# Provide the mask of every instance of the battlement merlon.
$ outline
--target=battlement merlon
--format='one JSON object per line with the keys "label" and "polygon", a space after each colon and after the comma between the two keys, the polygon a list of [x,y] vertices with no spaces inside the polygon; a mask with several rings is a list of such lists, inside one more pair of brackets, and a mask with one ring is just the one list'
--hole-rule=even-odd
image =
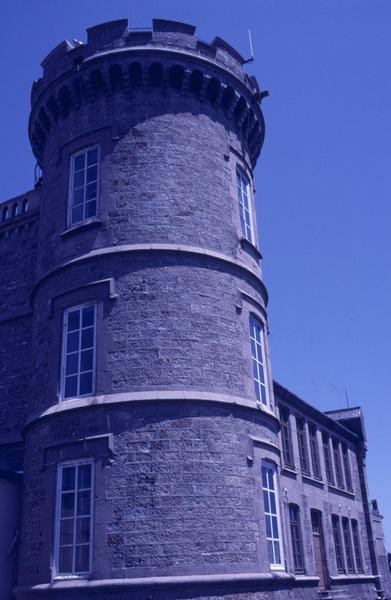
{"label": "battlement merlon", "polygon": [[32,87],[31,100],[32,106],[43,88],[81,62],[97,54],[134,47],[167,48],[184,52],[207,59],[229,71],[251,89],[252,93],[259,93],[259,87],[255,77],[249,77],[243,70],[244,59],[242,55],[223,39],[216,37],[210,44],[195,37],[196,26],[175,21],[160,19],[153,19],[153,25],[152,29],[129,31],[127,18],[114,21],[103,23],[87,29],[87,44],[76,40],[64,40],[53,49],[43,60],[41,64],[44,70],[43,77],[34,82]]}
{"label": "battlement merlon", "polygon": [[43,77],[33,84],[31,99],[32,107],[29,122],[29,135],[34,154],[40,166],[44,167],[46,142],[59,120],[67,119],[70,113],[76,111],[87,103],[94,102],[100,97],[111,97],[118,93],[126,94],[139,87],[161,88],[165,94],[168,88],[175,93],[190,94],[224,112],[227,119],[231,120],[234,129],[241,132],[242,143],[248,153],[252,167],[255,165],[263,144],[265,129],[260,103],[267,92],[262,93],[255,77],[247,75],[242,68],[245,61],[241,55],[225,41],[218,37],[208,44],[195,37],[195,26],[161,19],[154,19],[152,30],[129,31],[127,19],[102,24],[87,29],[87,44],[77,40],[60,42],[42,62],[44,72]]}

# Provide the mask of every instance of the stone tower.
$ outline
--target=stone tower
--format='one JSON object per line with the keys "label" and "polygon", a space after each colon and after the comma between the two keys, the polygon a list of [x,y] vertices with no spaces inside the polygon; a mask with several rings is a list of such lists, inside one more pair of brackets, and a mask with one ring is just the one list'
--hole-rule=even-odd
{"label": "stone tower", "polygon": [[[257,81],[243,72],[244,58],[220,37],[209,44],[196,39],[193,25],[154,19],[152,31],[129,32],[126,19],[89,28],[87,44],[62,42],[43,61],[44,76],[33,85],[29,130],[33,151],[43,172],[36,277],[33,293],[33,368],[27,410],[24,500],[18,594],[21,599],[33,585],[42,594],[53,585],[66,594],[90,581],[88,591],[124,586],[141,578],[164,578],[165,586],[178,577],[194,586],[240,579],[241,573],[270,571],[266,543],[259,531],[258,491],[262,448],[272,457],[276,454],[278,426],[274,411],[266,332],[266,290],[262,280],[255,217],[252,170],[262,147],[264,128]],[[282,564],[283,558],[276,547],[274,562]]]}
{"label": "stone tower", "polygon": [[252,170],[262,147],[264,128],[257,81],[243,72],[244,59],[220,37],[208,44],[197,39],[192,25],[154,19],[152,30],[129,32],[124,19],[88,29],[87,44],[63,42],[43,60],[44,76],[33,85],[29,134],[43,176],[34,189],[0,205],[0,600],[352,600],[386,600],[391,594],[381,514],[370,500],[365,469],[367,445],[362,412],[359,407],[322,413],[271,379],[268,351],[266,310],[267,294],[262,278],[255,214]]}

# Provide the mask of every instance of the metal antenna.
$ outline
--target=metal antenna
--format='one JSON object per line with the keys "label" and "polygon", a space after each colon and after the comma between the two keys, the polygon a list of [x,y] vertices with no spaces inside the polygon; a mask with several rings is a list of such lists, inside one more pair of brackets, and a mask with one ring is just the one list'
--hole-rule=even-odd
{"label": "metal antenna", "polygon": [[130,7],[130,30],[133,31],[134,27],[133,28],[134,10],[134,2],[135,1],[131,0]]}
{"label": "metal antenna", "polygon": [[347,407],[350,408],[349,398],[348,393],[347,386],[345,386],[345,395],[346,399]]}
{"label": "metal antenna", "polygon": [[253,47],[252,40],[251,31],[250,29],[248,30],[249,42],[250,54],[250,58],[244,61],[244,64],[252,62],[256,59],[254,59]]}

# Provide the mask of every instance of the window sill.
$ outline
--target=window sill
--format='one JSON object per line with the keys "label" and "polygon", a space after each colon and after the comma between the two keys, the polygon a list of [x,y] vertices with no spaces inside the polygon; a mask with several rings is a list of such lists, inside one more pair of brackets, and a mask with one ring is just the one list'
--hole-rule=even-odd
{"label": "window sill", "polygon": [[69,227],[61,233],[59,234],[62,239],[66,238],[79,231],[96,227],[103,227],[104,223],[102,219],[94,217],[94,218],[89,219],[73,225]]}
{"label": "window sill", "polygon": [[347,491],[346,489],[338,487],[334,485],[328,484],[328,490],[331,492],[347,497],[353,499],[355,498],[355,493],[351,491]]}
{"label": "window sill", "polygon": [[242,236],[240,239],[240,242],[241,248],[251,256],[258,262],[263,258],[261,253],[255,245]]}
{"label": "window sill", "polygon": [[305,482],[320,488],[322,489],[324,488],[324,484],[323,481],[313,477],[312,476],[305,473],[302,473],[302,478]]}
{"label": "window sill", "polygon": [[61,575],[57,575],[52,579],[53,583],[58,582],[75,581],[87,581],[92,578],[92,574],[90,573],[84,573],[79,575],[77,574]]}
{"label": "window sill", "polygon": [[365,581],[370,581],[375,579],[375,576],[371,574],[367,575],[362,573],[350,573],[348,574],[339,574],[335,576],[330,576],[330,578],[331,582],[336,583],[347,581],[352,582],[356,581],[361,582],[367,580]]}
{"label": "window sill", "polygon": [[281,472],[292,477],[297,477],[297,472],[294,468],[287,466],[284,465],[282,468]]}

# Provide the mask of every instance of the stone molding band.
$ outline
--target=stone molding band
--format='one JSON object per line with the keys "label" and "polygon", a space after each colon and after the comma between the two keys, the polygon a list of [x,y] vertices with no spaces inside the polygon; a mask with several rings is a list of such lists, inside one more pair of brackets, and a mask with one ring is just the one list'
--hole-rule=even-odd
{"label": "stone molding band", "polygon": [[119,588],[123,587],[136,588],[150,587],[157,588],[168,586],[216,585],[233,584],[270,584],[279,582],[283,585],[300,585],[317,586],[319,582],[319,577],[295,576],[284,571],[269,573],[240,573],[180,576],[165,576],[96,580],[81,579],[65,580],[56,580],[51,583],[41,584],[33,586],[20,586],[15,589],[16,594],[31,595],[47,592],[62,592],[69,590],[88,592],[108,588]]}
{"label": "stone molding band", "polygon": [[148,252],[152,252],[181,253],[202,256],[224,262],[245,271],[256,279],[261,288],[265,306],[267,306],[268,300],[268,294],[259,272],[241,261],[215,251],[195,246],[186,246],[174,244],[165,244],[153,243],[151,244],[127,244],[96,249],[68,261],[61,263],[49,271],[43,274],[33,289],[31,296],[31,303],[33,304],[35,295],[43,283],[58,273],[68,268],[81,263],[101,257],[118,254]]}
{"label": "stone molding band", "polygon": [[256,410],[260,414],[278,423],[278,419],[271,410],[258,404],[253,400],[243,397],[226,394],[188,390],[158,390],[154,391],[147,391],[129,392],[92,396],[62,401],[51,406],[42,412],[34,415],[27,420],[24,430],[28,429],[40,420],[62,414],[71,411],[114,404],[142,402],[158,402],[179,401],[220,403],[224,404],[237,406],[245,409]]}

